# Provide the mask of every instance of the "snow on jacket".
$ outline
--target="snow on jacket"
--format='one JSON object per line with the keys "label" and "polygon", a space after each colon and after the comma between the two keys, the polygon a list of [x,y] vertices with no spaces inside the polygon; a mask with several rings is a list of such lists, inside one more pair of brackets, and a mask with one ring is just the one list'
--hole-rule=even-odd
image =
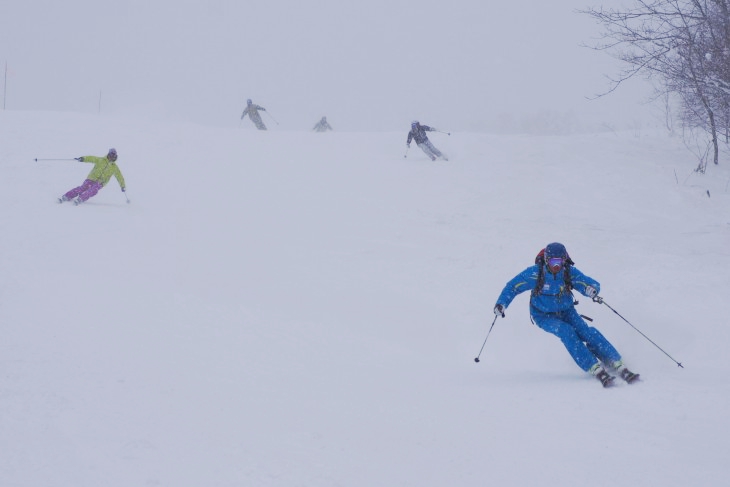
{"label": "snow on jacket", "polygon": [[[531,309],[547,313],[553,313],[567,310],[574,306],[574,301],[572,293],[566,290],[563,268],[554,276],[545,265],[544,274],[544,282],[541,292],[530,298]],[[534,290],[537,284],[539,272],[539,265],[533,265],[520,273],[507,283],[496,302],[507,308],[514,298],[521,293]],[[575,267],[569,266],[572,288],[586,296],[585,289],[589,286],[600,292],[600,283],[585,275]]]}
{"label": "snow on jacket", "polygon": [[434,131],[435,129],[424,125],[420,125],[415,128],[412,128],[408,135],[407,144],[410,144],[413,138],[417,144],[421,144],[427,141],[428,138],[425,132],[428,131]]}
{"label": "snow on jacket", "polygon": [[87,177],[87,179],[98,182],[103,186],[107,184],[112,176],[114,176],[122,188],[126,187],[123,176],[119,168],[114,161],[110,161],[107,157],[83,156],[80,162],[91,163],[95,165]]}

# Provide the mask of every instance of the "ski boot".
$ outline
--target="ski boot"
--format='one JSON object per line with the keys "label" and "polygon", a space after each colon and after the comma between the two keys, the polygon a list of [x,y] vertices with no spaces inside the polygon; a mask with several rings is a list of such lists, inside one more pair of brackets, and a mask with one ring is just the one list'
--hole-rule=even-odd
{"label": "ski boot", "polygon": [[604,388],[610,387],[614,384],[615,377],[611,376],[605,369],[601,369],[595,376],[601,383]]}
{"label": "ski boot", "polygon": [[599,380],[604,388],[610,387],[614,384],[615,377],[611,375],[598,363],[597,363],[588,371]]}
{"label": "ski boot", "polygon": [[619,376],[629,384],[631,384],[635,382],[639,379],[640,375],[632,372],[623,364],[622,360],[617,361],[612,364],[613,369],[617,372]]}
{"label": "ski boot", "polygon": [[623,367],[619,372],[620,377],[628,383],[631,384],[635,382],[639,379],[640,375],[636,373],[631,372],[630,370],[625,367]]}

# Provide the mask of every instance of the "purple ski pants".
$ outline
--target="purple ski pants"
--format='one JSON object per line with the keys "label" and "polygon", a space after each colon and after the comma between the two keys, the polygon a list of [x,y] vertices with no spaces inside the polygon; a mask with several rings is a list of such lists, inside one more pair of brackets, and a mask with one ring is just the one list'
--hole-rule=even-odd
{"label": "purple ski pants", "polygon": [[102,187],[101,183],[87,179],[81,185],[68,191],[64,196],[70,200],[78,196],[81,201],[83,202],[87,201],[91,197],[95,196]]}

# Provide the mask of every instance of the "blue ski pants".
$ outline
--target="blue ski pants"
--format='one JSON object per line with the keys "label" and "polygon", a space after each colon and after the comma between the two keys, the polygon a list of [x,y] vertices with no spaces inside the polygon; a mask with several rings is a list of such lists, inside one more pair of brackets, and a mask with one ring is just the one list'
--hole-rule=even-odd
{"label": "blue ski pants", "polygon": [[531,306],[531,315],[536,325],[545,331],[556,335],[562,342],[578,366],[587,371],[600,360],[609,365],[621,359],[621,356],[611,343],[595,328],[588,325],[572,306],[569,310],[550,313],[544,313]]}

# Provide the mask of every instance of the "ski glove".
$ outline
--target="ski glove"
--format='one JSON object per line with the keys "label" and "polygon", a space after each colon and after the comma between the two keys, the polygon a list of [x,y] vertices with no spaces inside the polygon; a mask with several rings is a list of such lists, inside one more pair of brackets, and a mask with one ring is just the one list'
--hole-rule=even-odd
{"label": "ski glove", "polygon": [[121,187],[121,191],[124,192],[126,191],[126,188],[125,187]]}
{"label": "ski glove", "polygon": [[504,311],[504,306],[501,304],[497,304],[494,308],[494,313],[495,315],[504,317],[505,316]]}
{"label": "ski glove", "polygon": [[407,147],[410,148],[410,143],[407,143]]}
{"label": "ski glove", "polygon": [[84,158],[82,157],[77,157],[79,158],[75,158],[75,160],[82,162],[83,162]]}
{"label": "ski glove", "polygon": [[586,296],[590,297],[591,298],[595,298],[597,295],[598,294],[596,289],[594,287],[590,286],[586,286],[585,291]]}

